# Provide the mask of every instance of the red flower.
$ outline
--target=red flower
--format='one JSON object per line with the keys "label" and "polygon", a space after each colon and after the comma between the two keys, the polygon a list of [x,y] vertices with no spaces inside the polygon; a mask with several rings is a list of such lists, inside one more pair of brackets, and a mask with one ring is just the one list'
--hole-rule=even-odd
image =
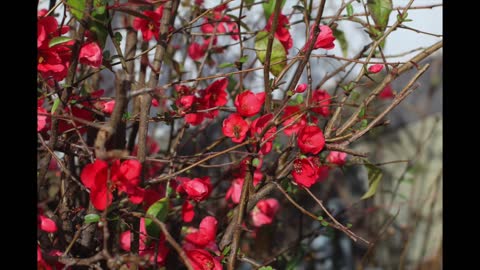
{"label": "red flower", "polygon": [[292,173],[295,182],[300,185],[308,188],[319,180],[322,172],[324,172],[324,169],[320,169],[318,158],[314,157],[310,157],[306,158],[301,158],[294,161]]}
{"label": "red flower", "polygon": [[49,233],[53,233],[57,231],[57,227],[55,222],[51,219],[45,216],[40,214],[38,217],[38,220],[40,229],[44,231]]}
{"label": "red flower", "polygon": [[300,84],[296,87],[295,92],[298,93],[302,93],[307,89],[308,85],[304,83],[302,84]]}
{"label": "red flower", "polygon": [[[245,178],[237,178],[235,179],[234,179],[230,187],[227,191],[225,197],[226,201],[227,200],[231,198],[232,203],[238,204],[240,202],[241,192],[243,187],[244,179]],[[260,170],[257,169],[254,173],[254,177],[253,182],[254,187],[258,185],[263,177],[263,175]]]}
{"label": "red flower", "polygon": [[37,106],[37,132],[41,132],[42,130],[46,128],[48,119],[46,113],[47,115],[47,112],[45,108],[39,106],[38,108]]}
{"label": "red flower", "polygon": [[312,100],[313,105],[315,106],[312,110],[312,111],[317,113],[325,117],[326,117],[330,114],[330,110],[329,107],[331,103],[331,97],[329,93],[327,91],[319,89],[320,90],[317,90],[313,91]]}
{"label": "red flower", "polygon": [[[228,81],[227,77],[222,79],[218,80],[209,85],[206,89],[200,91],[201,96],[200,103],[207,109],[226,105],[227,101],[228,102],[226,89],[228,85]],[[205,112],[205,116],[212,119],[218,115],[218,109]]]}
{"label": "red flower", "polygon": [[238,113],[244,117],[248,117],[253,116],[258,113],[261,109],[265,100],[265,92],[257,93],[256,94],[249,90],[247,90],[237,95],[234,103]]}
{"label": "red flower", "polygon": [[[321,48],[328,50],[332,50],[335,46],[334,44],[335,38],[332,31],[328,26],[324,25],[320,25],[319,28],[320,28],[320,32],[318,35],[314,45],[313,50]],[[314,29],[314,25],[313,24],[310,30],[310,37],[307,43],[303,49],[305,51],[310,45],[310,43],[313,38]]]}
{"label": "red flower", "polygon": [[346,160],[347,154],[343,152],[331,151],[328,155],[326,159],[329,163],[337,164],[337,165],[341,166],[345,164],[346,162]]}
{"label": "red flower", "polygon": [[[274,114],[270,113],[262,116],[254,120],[251,125],[250,132],[252,137],[254,137],[258,134],[260,134],[267,125],[272,119]],[[260,150],[259,153],[263,155],[267,154],[271,151],[272,147],[273,141],[275,138],[275,134],[277,130],[275,126],[272,126],[265,134],[261,140],[261,142],[263,145]]]}
{"label": "red flower", "polygon": [[201,59],[205,54],[207,49],[208,49],[208,43],[206,47],[205,44],[201,45],[198,43],[192,43],[188,48],[188,54],[190,57],[191,58],[196,61],[197,60]]}
{"label": "red flower", "polygon": [[52,268],[51,266],[47,264],[47,263],[43,258],[41,250],[39,245],[37,245],[37,269],[42,270],[51,270]]}
{"label": "red flower", "polygon": [[107,114],[111,114],[113,112],[115,104],[115,100],[111,100],[111,101],[104,102],[102,105],[102,111]]}
{"label": "red flower", "polygon": [[385,100],[386,99],[390,99],[395,97],[395,93],[394,95],[393,90],[390,84],[389,84],[378,94],[379,99]]}
{"label": "red flower", "polygon": [[148,41],[154,36],[158,41],[159,37],[159,33],[160,21],[162,17],[163,13],[163,6],[159,6],[155,11],[143,11],[143,14],[150,19],[146,19],[138,17],[134,18],[133,27],[135,30],[141,30],[144,41]]}
{"label": "red flower", "polygon": [[192,249],[186,251],[186,254],[194,270],[221,270],[223,269],[221,264],[219,260],[218,259],[213,257],[209,252],[201,249]]}
{"label": "red flower", "polygon": [[177,177],[177,181],[181,184],[177,187],[177,191],[181,193],[184,192],[188,195],[188,198],[192,199],[198,202],[207,199],[210,194],[212,190],[212,186],[210,182],[210,179],[207,175],[206,177],[190,179],[186,177]]}
{"label": "red flower", "polygon": [[313,126],[307,125],[302,128],[298,133],[297,143],[301,151],[306,154],[308,153],[317,154],[324,148],[325,143],[325,139],[322,130],[317,126]]}
{"label": "red flower", "polygon": [[372,73],[376,73],[380,72],[383,68],[384,66],[381,64],[377,64],[370,66],[368,69],[369,72]]}
{"label": "red flower", "polygon": [[194,209],[194,207],[187,199],[182,206],[182,218],[184,222],[191,222],[193,219],[195,214]]}
{"label": "red flower", "polygon": [[50,48],[49,43],[52,38],[68,33],[69,27],[65,26],[58,30],[58,23],[53,16],[46,16],[48,17],[39,18],[37,24],[37,36],[38,62],[37,69],[41,76],[50,83],[54,83],[49,79],[51,78],[56,81],[61,81],[66,77],[71,56],[71,49],[65,45],[72,45],[73,41],[58,44]]}
{"label": "red flower", "polygon": [[190,109],[194,103],[195,99],[196,99],[194,95],[189,95],[185,96],[182,96],[176,100],[176,104],[179,108],[182,111],[186,111]]}
{"label": "red flower", "polygon": [[215,240],[217,229],[217,225],[218,223],[215,217],[211,216],[207,216],[201,221],[198,230],[194,230],[185,236],[185,241],[189,242],[189,243],[194,245],[194,248],[203,248],[211,244],[215,244]]}
{"label": "red flower", "polygon": [[[152,241],[148,246],[147,244],[148,240],[145,225],[145,219],[141,217],[140,222],[140,228],[139,255],[143,257],[148,255],[151,263],[154,263],[155,249],[155,245],[158,241]],[[157,263],[161,266],[166,262],[166,260],[169,250],[166,246],[164,234],[161,234],[158,243],[158,255],[156,259]],[[131,231],[124,231],[120,236],[120,247],[124,250],[130,252],[131,246]]]}
{"label": "red flower", "polygon": [[222,126],[222,130],[224,135],[232,139],[233,142],[238,143],[242,142],[245,138],[249,128],[249,124],[238,114],[234,113],[224,120]]}
{"label": "red flower", "polygon": [[[274,36],[281,42],[287,53],[288,55],[288,51],[293,45],[293,41],[288,29],[289,23],[288,17],[280,13],[278,18],[278,22],[275,34]],[[272,25],[274,16],[273,12],[269,19],[265,28],[265,30],[269,31],[270,33]]]}
{"label": "red flower", "polygon": [[229,36],[234,40],[239,40],[238,32],[238,28],[237,24],[233,21],[231,19],[228,15],[222,15],[222,11],[226,9],[227,5],[225,4],[218,7],[213,10],[213,19],[209,19],[205,18],[203,23],[200,28],[203,33],[207,33],[212,34],[215,32],[217,34],[222,34],[228,32],[233,34]]}
{"label": "red flower", "polygon": [[287,128],[282,129],[287,136],[298,133],[299,130],[307,124],[307,120],[305,115],[299,118],[300,113],[299,115],[300,110],[299,106],[288,106],[284,109],[284,113],[282,117],[283,121],[283,126]]}
{"label": "red flower", "polygon": [[279,208],[279,204],[277,200],[273,198],[269,198],[271,199],[265,199],[258,202],[256,206],[252,211],[250,214],[252,219],[252,222],[255,227],[260,227],[264,225],[267,225],[272,223],[273,219]]}
{"label": "red flower", "polygon": [[79,61],[81,64],[85,64],[93,67],[96,68],[100,67],[102,63],[102,50],[99,45],[95,42],[88,42],[83,45],[80,50],[79,55]]}
{"label": "red flower", "polygon": [[123,192],[127,194],[131,202],[135,204],[139,204],[143,201],[144,193],[144,189],[137,187],[140,181],[141,165],[137,160],[126,160],[120,164],[120,160],[115,160],[112,164],[110,172],[111,178],[110,188],[107,187],[108,183],[107,184],[108,163],[102,160],[98,159],[93,163],[85,166],[80,176],[83,184],[90,189],[90,198],[95,208],[101,211],[108,207],[112,201],[112,192],[116,187],[119,192]]}

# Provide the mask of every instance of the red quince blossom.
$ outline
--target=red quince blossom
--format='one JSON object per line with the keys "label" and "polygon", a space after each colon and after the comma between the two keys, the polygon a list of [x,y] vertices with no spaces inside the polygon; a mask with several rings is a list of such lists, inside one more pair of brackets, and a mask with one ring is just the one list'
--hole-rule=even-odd
{"label": "red quince blossom", "polygon": [[[205,89],[200,91],[201,101],[206,108],[207,109],[218,107],[226,105],[228,99],[228,95],[226,91],[228,84],[228,78],[224,78],[216,81],[211,84]],[[212,110],[205,113],[205,116],[212,119],[218,115],[218,109],[216,110]]]}
{"label": "red quince blossom", "polygon": [[329,163],[335,164],[339,166],[343,166],[346,162],[346,160],[347,154],[343,152],[333,151],[331,151],[328,155],[326,159]]}
{"label": "red quince blossom", "polygon": [[102,111],[107,114],[112,114],[112,113],[114,109],[115,104],[115,100],[111,100],[111,101],[104,102],[102,105]]}
{"label": "red quince blossom", "polygon": [[41,132],[42,131],[46,128],[48,119],[46,114],[48,113],[41,105],[37,107],[37,132]]}
{"label": "red quince blossom", "polygon": [[260,200],[250,214],[252,219],[252,222],[255,227],[262,227],[260,226],[271,224],[275,215],[279,209],[279,203],[276,199],[272,198],[261,200]]}
{"label": "red quince blossom", "polygon": [[[273,118],[273,114],[271,113],[262,116],[254,120],[251,125],[250,132],[251,136],[254,137],[262,132],[263,130]],[[272,126],[265,134],[261,139],[261,144],[263,144],[259,152],[261,155],[265,155],[269,153],[272,149],[273,141],[275,138],[275,134],[277,130],[275,126]]]}
{"label": "red quince blossom", "polygon": [[[226,200],[231,199],[232,203],[238,204],[240,201],[241,193],[243,186],[244,181],[244,177],[240,177],[233,180],[231,185],[229,189],[227,191],[225,197]],[[257,169],[254,173],[254,175],[253,184],[255,188],[261,181],[263,177],[263,175],[260,169]]]}
{"label": "red quince blossom", "polygon": [[58,30],[58,21],[52,16],[44,17],[38,18],[37,25],[37,50],[38,60],[37,69],[39,73],[48,83],[53,85],[53,81],[49,80],[61,81],[67,76],[68,68],[70,64],[71,54],[71,50],[69,46],[75,41],[71,41],[55,45],[56,46],[49,47],[49,43],[52,38],[68,33],[69,27],[65,26]]}
{"label": "red quince blossom", "polygon": [[[69,107],[64,108],[64,111],[67,115],[71,113],[74,117],[82,119],[86,121],[92,122],[94,119],[94,113],[89,108],[93,106],[87,101],[80,103],[85,108],[81,108],[75,105],[71,105],[71,111]],[[68,130],[72,129],[76,127],[82,127],[78,129],[81,134],[85,133],[87,130],[83,123],[78,121],[74,120],[75,126],[70,123],[72,122],[61,119],[60,118],[58,127],[60,134]],[[75,100],[76,98],[72,96],[71,100]]]}
{"label": "red quince blossom", "polygon": [[234,104],[239,114],[245,117],[253,116],[258,113],[261,109],[265,100],[265,92],[258,93],[254,94],[251,90],[247,90],[236,96]]}
{"label": "red quince blossom", "polygon": [[388,85],[379,93],[378,97],[382,100],[391,99],[395,97],[395,93],[394,95],[393,90],[390,84],[386,84]]}
{"label": "red quince blossom", "polygon": [[[140,222],[140,227],[139,255],[143,257],[148,256],[151,263],[154,263],[155,249],[155,245],[158,241],[153,241],[148,245],[148,239],[146,230],[145,225],[145,219],[141,217]],[[157,263],[161,266],[165,265],[166,260],[169,250],[166,245],[165,241],[165,237],[162,233],[159,238],[158,245],[158,255],[156,259]],[[131,246],[131,231],[124,231],[120,236],[120,246],[124,251],[130,252]]]}
{"label": "red quince blossom", "polygon": [[190,57],[191,58],[196,61],[197,60],[201,59],[205,54],[208,47],[208,45],[206,49],[204,45],[199,45],[201,44],[195,42],[191,44],[190,45],[188,48],[188,54]]}
{"label": "red quince blossom", "polygon": [[51,266],[47,264],[47,263],[43,258],[41,250],[39,245],[37,245],[37,269],[42,270],[51,270],[52,268]]}
{"label": "red quince blossom", "polygon": [[84,167],[80,176],[83,184],[90,189],[90,198],[94,207],[101,211],[107,208],[112,203],[112,191],[116,188],[120,194],[122,192],[127,194],[131,202],[135,204],[140,204],[143,200],[145,190],[139,187],[141,170],[141,164],[136,160],[126,160],[121,163],[120,160],[113,161],[110,170],[111,179],[110,188],[108,187],[107,178],[109,165],[104,160],[96,159],[94,163],[88,164]]}
{"label": "red quince blossom", "polygon": [[372,73],[377,73],[381,71],[383,69],[384,65],[380,64],[377,64],[370,66],[368,69],[369,72]]}
{"label": "red quince blossom", "polygon": [[160,21],[162,17],[163,13],[163,6],[159,6],[154,12],[149,10],[143,11],[143,14],[150,19],[146,19],[138,17],[135,18],[133,24],[133,29],[142,31],[142,36],[144,41],[149,41],[154,36],[158,41],[159,37],[159,33]]}
{"label": "red quince blossom", "polygon": [[227,15],[222,15],[222,11],[223,11],[227,8],[227,4],[224,4],[217,7],[213,10],[213,18],[208,18],[210,19],[205,18],[203,23],[200,28],[203,33],[214,34],[212,33],[221,34],[229,32],[233,34],[229,36],[234,40],[238,40],[239,39],[237,23],[231,20],[231,18]]}
{"label": "red quince blossom", "polygon": [[298,93],[302,93],[307,89],[308,85],[304,83],[302,84],[300,84],[296,87],[295,92]]}
{"label": "red quince blossom", "polygon": [[99,43],[93,42],[86,42],[81,48],[79,54],[79,62],[82,64],[88,65],[92,67],[97,68],[101,66],[103,57],[102,56],[102,50],[98,44]]}
{"label": "red quince blossom", "polygon": [[[285,49],[285,50],[288,55],[288,51],[293,45],[293,41],[288,28],[289,26],[289,22],[288,17],[281,13],[280,13],[278,17],[278,22],[275,34],[274,36],[279,40]],[[266,30],[270,32],[271,30],[274,17],[274,13],[272,13],[269,19],[265,28],[265,30]]]}
{"label": "red quince blossom", "polygon": [[177,181],[179,182],[179,186],[177,188],[177,192],[182,193],[186,193],[189,199],[192,199],[198,202],[207,199],[210,194],[212,190],[212,187],[209,176],[204,177],[191,179],[186,177],[177,177]]}
{"label": "red quince blossom", "polygon": [[320,167],[320,163],[317,157],[308,157],[306,158],[298,158],[294,160],[292,174],[294,180],[298,185],[309,188],[319,180],[324,175],[325,169]]}
{"label": "red quince blossom", "polygon": [[[335,38],[331,29],[331,28],[325,25],[321,25],[319,26],[320,32],[314,45],[313,50],[321,48],[323,49],[330,50],[334,48],[335,46],[334,44]],[[310,45],[310,43],[313,38],[314,29],[314,25],[313,24],[310,30],[310,37],[307,43],[303,49],[305,52]]]}
{"label": "red quince blossom", "polygon": [[331,103],[331,96],[326,90],[318,89],[314,91],[313,92],[312,99],[312,103],[315,107],[311,109],[312,111],[321,115],[325,117],[329,116],[330,112],[330,108],[329,107]]}
{"label": "red quince blossom", "polygon": [[212,246],[216,249],[215,239],[217,230],[217,226],[218,222],[215,217],[211,216],[206,216],[208,217],[203,218],[200,224],[198,229],[191,228],[187,234],[184,239],[186,242],[184,246],[184,249],[204,248],[208,246]]}
{"label": "red quince blossom", "polygon": [[[283,130],[286,135],[290,136],[297,133],[302,128],[307,124],[307,120],[306,115],[303,115],[303,116],[299,118],[300,107],[298,105],[296,106],[288,106],[284,109],[284,113],[282,117],[283,123],[282,125],[285,127]],[[317,120],[315,117],[315,121]]]}
{"label": "red quince blossom", "polygon": [[57,231],[57,227],[55,222],[51,219],[41,214],[38,217],[39,228],[44,231],[49,233],[53,233]]}
{"label": "red quince blossom", "polygon": [[194,270],[221,270],[223,269],[219,259],[213,257],[208,251],[201,249],[192,249],[186,251],[186,254]]}
{"label": "red quince blossom", "polygon": [[232,139],[233,142],[238,143],[242,142],[244,140],[249,129],[249,125],[248,122],[243,119],[239,114],[235,113],[234,113],[224,120],[222,126],[222,131],[224,135]]}
{"label": "red quince blossom", "polygon": [[302,128],[298,133],[297,142],[300,149],[305,154],[309,153],[317,155],[324,147],[325,143],[325,139],[322,131],[317,125],[313,126],[307,125]]}
{"label": "red quince blossom", "polygon": [[195,213],[193,204],[187,200],[186,200],[182,206],[182,218],[184,222],[190,222],[193,220]]}

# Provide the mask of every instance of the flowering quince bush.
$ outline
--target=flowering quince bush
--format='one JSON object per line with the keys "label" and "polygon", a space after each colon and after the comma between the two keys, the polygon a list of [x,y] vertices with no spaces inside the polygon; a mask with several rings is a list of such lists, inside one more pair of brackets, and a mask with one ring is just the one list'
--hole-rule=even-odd
{"label": "flowering quince bush", "polygon": [[[384,117],[412,92],[410,86],[393,90],[390,83],[407,70],[417,70],[412,83],[429,67],[418,62],[441,47],[437,44],[421,51],[408,62],[399,64],[386,61],[382,50],[391,30],[408,23],[408,5],[398,10],[397,20],[388,22],[392,1],[369,1],[370,21],[353,14],[352,1],[347,1],[335,10],[325,9],[325,0],[305,8],[303,1],[290,6],[284,1],[219,1],[141,0],[117,1],[95,0],[65,0],[51,6],[49,10],[39,7],[37,17],[37,82],[38,188],[37,261],[39,269],[82,269],[86,265],[100,269],[186,269],[203,270],[238,269],[240,264],[290,269],[306,257],[307,253],[285,248],[309,237],[303,234],[289,238],[291,231],[298,232],[297,215],[303,215],[302,228],[316,228],[313,234],[327,234],[337,230],[359,245],[368,246],[377,236],[362,233],[336,217],[323,203],[331,186],[348,167],[365,165],[369,171],[369,186],[359,201],[373,197],[381,179],[381,169],[368,160],[370,154],[354,150],[350,145],[385,124]],[[347,54],[349,38],[342,30],[341,20],[349,20],[368,33],[370,40],[361,53]],[[311,72],[320,57],[340,62],[338,69],[321,72]],[[355,78],[340,79],[347,67],[357,73]],[[333,77],[337,83],[333,88],[324,84]],[[367,80],[376,82],[367,89],[363,86]]]}

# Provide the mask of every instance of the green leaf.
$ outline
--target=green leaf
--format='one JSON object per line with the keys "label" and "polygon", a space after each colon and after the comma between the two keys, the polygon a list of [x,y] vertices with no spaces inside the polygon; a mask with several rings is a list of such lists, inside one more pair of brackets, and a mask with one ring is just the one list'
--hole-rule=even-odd
{"label": "green leaf", "polygon": [[73,40],[72,38],[68,37],[58,36],[60,37],[55,37],[50,40],[49,44],[49,48],[53,47],[53,46],[67,42]]}
{"label": "green leaf", "polygon": [[361,197],[361,201],[362,200],[372,197],[376,192],[381,179],[382,179],[383,174],[380,168],[372,164],[367,164],[363,165],[367,168],[368,174],[369,190]]}
{"label": "green leaf", "polygon": [[317,220],[322,221],[323,220],[323,216],[319,216],[318,215]]}
{"label": "green leaf", "polygon": [[358,100],[358,99],[360,96],[360,94],[356,91],[352,91],[350,95],[351,100],[354,101]]}
{"label": "green leaf", "polygon": [[60,98],[56,98],[58,99],[55,99],[51,109],[51,114],[54,114],[60,103]]}
{"label": "green leaf", "polygon": [[348,53],[348,42],[343,31],[338,29],[339,28],[335,28],[333,32],[335,37],[339,41],[343,56],[346,57]]}
{"label": "green leaf", "polygon": [[[278,64],[270,65],[270,71],[274,76],[278,76],[285,67],[286,65],[286,59],[287,59],[285,50],[283,46],[280,41],[276,38],[274,38],[273,43],[271,54],[270,63],[275,63],[280,61],[284,61]],[[265,31],[261,31],[256,35],[255,42],[255,48],[257,56],[262,64],[266,63],[265,62],[267,45],[268,43],[268,38],[269,32]]]}
{"label": "green leaf", "polygon": [[114,37],[115,40],[119,45],[120,43],[121,42],[123,38],[120,32],[115,32]]}
{"label": "green leaf", "polygon": [[362,107],[362,108],[360,112],[358,117],[363,118],[365,115],[365,107]]}
{"label": "green leaf", "polygon": [[235,67],[237,66],[233,63],[232,63],[225,62],[220,64],[219,63],[218,68],[226,68],[231,67]]}
{"label": "green leaf", "polygon": [[373,19],[375,23],[377,28],[381,30],[383,32],[388,24],[389,16],[391,12],[393,7],[392,0],[368,0],[367,2],[367,6],[371,16]]}
{"label": "green leaf", "polygon": [[322,222],[321,220],[321,225],[325,227],[328,227],[329,225],[329,223],[328,222],[323,220]]}
{"label": "green leaf", "polygon": [[367,119],[363,119],[360,123],[360,128],[361,130],[366,128],[368,124],[368,120]]}
{"label": "green leaf", "polygon": [[231,249],[231,246],[230,245],[226,247],[225,248],[222,252],[222,255],[227,256],[229,253]]}
{"label": "green leaf", "polygon": [[252,161],[252,165],[255,167],[258,167],[260,163],[260,160],[258,158],[254,158]]}
{"label": "green leaf", "polygon": [[[155,217],[162,222],[165,221],[168,213],[169,202],[167,198],[162,198],[153,204],[148,208],[147,213],[148,214]],[[148,235],[152,237],[159,237],[160,232],[160,228],[150,219],[149,218],[145,218],[145,227]]]}
{"label": "green leaf", "polygon": [[[263,7],[266,21],[268,22],[268,21],[274,10],[276,0],[268,0],[263,3],[262,6]],[[283,0],[281,6],[282,8],[285,4],[286,0]]]}
{"label": "green leaf", "polygon": [[272,270],[274,269],[270,266],[263,266],[258,269],[260,270]]}
{"label": "green leaf", "polygon": [[248,61],[248,55],[246,55],[242,56],[241,58],[239,58],[238,62],[243,64],[244,63]]}
{"label": "green leaf", "polygon": [[85,7],[85,0],[67,0],[67,6],[68,6],[71,13],[77,20],[79,20],[83,19],[83,15]]}
{"label": "green leaf", "polygon": [[304,101],[304,96],[300,94],[296,96],[296,104],[302,104]]}
{"label": "green leaf", "polygon": [[84,219],[84,223],[86,224],[98,222],[100,220],[100,216],[97,214],[88,214],[86,215],[85,215]]}
{"label": "green leaf", "polygon": [[349,5],[348,3],[346,7],[347,13],[347,14],[349,17],[353,15],[354,12],[353,7],[350,2]]}

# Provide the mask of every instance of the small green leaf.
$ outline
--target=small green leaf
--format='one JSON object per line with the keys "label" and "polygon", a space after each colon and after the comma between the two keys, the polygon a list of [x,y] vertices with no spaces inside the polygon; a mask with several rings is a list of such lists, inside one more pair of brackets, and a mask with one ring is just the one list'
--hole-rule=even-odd
{"label": "small green leaf", "polygon": [[[287,58],[285,50],[283,46],[280,41],[276,38],[274,38],[271,53],[270,63],[271,63],[270,67],[270,71],[274,76],[278,76],[285,67]],[[257,55],[261,63],[264,64],[266,57],[266,51],[268,43],[268,38],[269,32],[265,31],[261,31],[256,35],[255,42],[255,48]],[[277,64],[273,64],[281,61],[283,62]]]}
{"label": "small green leaf", "polygon": [[360,94],[356,91],[352,91],[350,95],[351,100],[354,101],[358,100],[360,96]]}
{"label": "small green leaf", "polygon": [[329,225],[330,224],[326,221],[321,221],[321,225],[325,227],[328,227]]}
{"label": "small green leaf", "polygon": [[274,269],[270,266],[263,266],[258,269],[260,270],[272,270]]}
{"label": "small green leaf", "polygon": [[86,224],[98,222],[100,220],[100,216],[97,214],[88,214],[86,215],[85,215],[84,219],[84,223]]}
{"label": "small green leaf", "polygon": [[364,129],[366,128],[368,124],[368,120],[367,119],[363,119],[360,123],[360,129]]}
{"label": "small green leaf", "polygon": [[83,19],[83,15],[85,7],[85,0],[67,0],[67,6],[68,6],[71,13],[77,20],[79,20]]}
{"label": "small green leaf", "polygon": [[254,5],[254,0],[245,0],[245,3],[248,10],[250,10],[252,6],[253,3]]}
{"label": "small green leaf", "polygon": [[252,165],[257,168],[259,166],[260,162],[261,161],[257,158],[254,158],[252,161]]}
{"label": "small green leaf", "polygon": [[360,112],[358,117],[363,118],[365,115],[365,107],[362,107],[362,108]]}
{"label": "small green leaf", "polygon": [[363,165],[367,168],[368,174],[369,190],[360,198],[363,200],[372,197],[376,192],[381,179],[382,179],[383,174],[380,168],[372,164],[367,164]]}
{"label": "small green leaf", "polygon": [[72,38],[68,37],[58,36],[60,37],[55,37],[50,40],[49,44],[49,48],[50,48],[56,45],[68,42],[69,41],[73,40]]}
{"label": "small green leaf", "polygon": [[114,39],[119,45],[120,43],[121,42],[123,38],[120,32],[115,32],[114,37]]}
{"label": "small green leaf", "polygon": [[240,63],[244,63],[248,61],[248,55],[245,55],[241,57],[238,61]]}
{"label": "small green leaf", "polygon": [[353,225],[351,223],[347,223],[346,226],[347,228],[351,228]]}
{"label": "small green leaf", "polygon": [[393,7],[392,0],[368,0],[367,2],[367,6],[371,16],[373,19],[375,23],[377,28],[379,29],[383,32],[385,29],[388,23],[389,17]]}
{"label": "small green leaf", "polygon": [[[148,208],[147,213],[148,214],[155,217],[162,222],[165,221],[168,213],[169,202],[167,198],[162,198],[153,204]],[[151,219],[145,218],[145,227],[148,235],[152,237],[158,237],[160,232],[160,230],[158,226]]]}
{"label": "small green leaf", "polygon": [[304,96],[300,94],[296,96],[296,103],[298,104],[302,104],[304,101]]}
{"label": "small green leaf", "polygon": [[322,221],[323,220],[323,216],[319,216],[318,215],[317,220]]}
{"label": "small green leaf", "polygon": [[350,2],[349,5],[348,3],[346,7],[347,13],[347,14],[349,17],[353,15],[354,12],[353,7]]}
{"label": "small green leaf", "polygon": [[55,99],[51,109],[51,113],[54,114],[60,103],[60,98],[56,98],[58,99]]}
{"label": "small green leaf", "polygon": [[220,64],[219,63],[218,68],[226,68],[231,67],[235,67],[237,66],[233,63],[232,63],[225,62]]}
{"label": "small green leaf", "polygon": [[[262,4],[262,8],[263,6],[266,21],[268,22],[268,21],[274,10],[276,0],[267,0]],[[281,6],[282,8],[285,4],[286,0],[283,0]]]}
{"label": "small green leaf", "polygon": [[226,247],[225,248],[222,252],[223,255],[226,256],[228,255],[231,249],[231,246],[230,245]]}
{"label": "small green leaf", "polygon": [[343,56],[346,57],[348,54],[348,43],[343,31],[338,29],[339,28],[335,28],[333,32],[334,35],[338,41],[339,41]]}

